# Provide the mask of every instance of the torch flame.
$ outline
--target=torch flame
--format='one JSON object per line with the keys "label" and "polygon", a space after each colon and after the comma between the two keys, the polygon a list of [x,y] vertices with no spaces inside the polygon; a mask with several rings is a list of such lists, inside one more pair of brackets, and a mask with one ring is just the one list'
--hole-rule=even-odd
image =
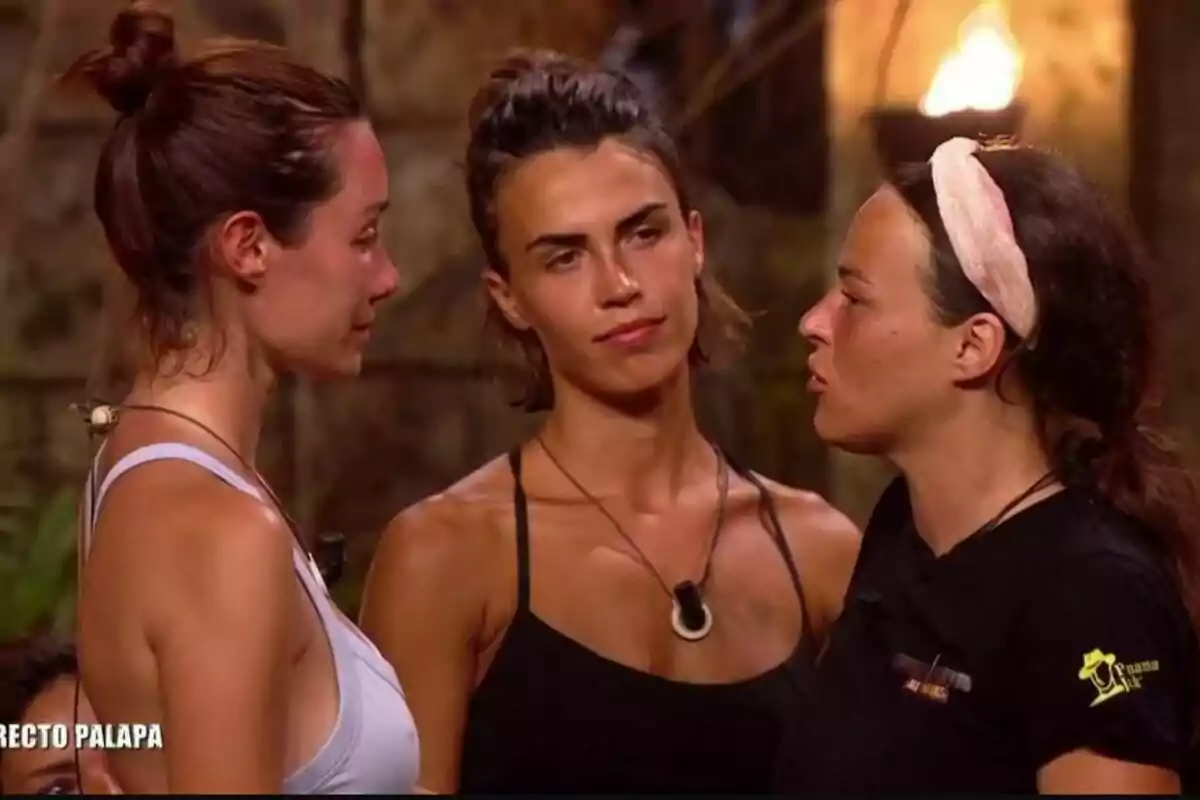
{"label": "torch flame", "polygon": [[985,0],[964,22],[960,30],[958,48],[942,61],[926,94],[919,103],[922,113],[933,117],[967,109],[991,111],[1003,109],[1011,103],[1021,76],[1022,62],[1021,55],[1009,30],[1004,12],[999,3]]}

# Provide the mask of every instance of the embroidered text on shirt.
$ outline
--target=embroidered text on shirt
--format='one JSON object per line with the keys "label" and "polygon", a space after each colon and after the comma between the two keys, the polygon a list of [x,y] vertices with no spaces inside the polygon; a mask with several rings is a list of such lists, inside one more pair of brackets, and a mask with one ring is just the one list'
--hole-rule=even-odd
{"label": "embroidered text on shirt", "polygon": [[1142,681],[1146,675],[1159,671],[1159,660],[1151,660],[1126,663],[1117,661],[1115,655],[1095,649],[1083,655],[1083,665],[1078,674],[1079,679],[1091,682],[1097,693],[1097,697],[1091,702],[1090,707],[1094,707],[1115,697],[1142,688]]}

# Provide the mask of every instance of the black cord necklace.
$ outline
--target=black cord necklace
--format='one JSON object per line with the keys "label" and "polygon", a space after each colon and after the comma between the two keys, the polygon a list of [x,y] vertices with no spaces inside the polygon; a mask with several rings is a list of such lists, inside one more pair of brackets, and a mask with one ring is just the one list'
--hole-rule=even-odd
{"label": "black cord necklace", "polygon": [[[1058,481],[1055,472],[1051,470],[1039,478],[1024,490],[1014,497],[980,528],[975,535],[988,533],[996,529],[1020,503],[1032,496],[1041,490],[1049,487]],[[928,685],[942,657],[943,653],[939,652],[926,672],[921,684]]]}
{"label": "black cord necklace", "polygon": [[1055,473],[1052,469],[1043,475],[1023,491],[1010,500],[999,512],[980,528],[979,533],[987,533],[993,530],[1006,519],[1012,510],[1022,502],[1041,490],[1047,488],[1057,481]]}
{"label": "black cord necklace", "polygon": [[680,638],[690,642],[700,641],[708,636],[713,626],[713,613],[701,593],[710,575],[713,558],[720,533],[723,528],[728,490],[728,463],[719,449],[712,447],[718,459],[718,480],[719,502],[717,518],[702,574],[698,582],[684,579],[671,588],[642,550],[610,511],[567,470],[547,446],[539,433],[535,438],[541,448],[562,475],[595,507],[603,514],[632,549],[640,561],[660,585],[672,603],[671,623],[674,633]]}

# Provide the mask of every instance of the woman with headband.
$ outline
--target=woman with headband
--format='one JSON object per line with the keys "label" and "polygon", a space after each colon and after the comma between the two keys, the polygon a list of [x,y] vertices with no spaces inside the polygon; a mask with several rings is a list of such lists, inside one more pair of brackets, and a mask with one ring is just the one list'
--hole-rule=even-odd
{"label": "woman with headband", "polygon": [[779,790],[1178,793],[1181,758],[1192,735],[1196,688],[1197,537],[1200,515],[1195,485],[1158,426],[1148,273],[1135,244],[1095,188],[1059,159],[1025,148],[985,148],[960,138],[943,144],[930,160],[881,188],[858,212],[841,253],[836,286],[801,320],[801,332],[814,346],[809,387],[818,397],[814,427],[826,442],[850,452],[883,456],[901,473],[873,510],[841,621],[834,628],[809,702],[797,707],[777,770]]}
{"label": "woman with headband", "polygon": [[397,272],[379,240],[380,215],[389,195],[384,156],[363,108],[348,86],[297,61],[285,49],[251,41],[208,41],[190,58],[176,53],[172,18],[144,2],[118,13],[109,33],[110,46],[79,58],[66,77],[96,90],[119,114],[99,159],[94,206],[114,255],[138,302],[130,339],[138,356],[132,390],[120,407],[93,408],[92,422],[107,433],[89,480],[82,519],[79,654],[85,691],[102,723],[161,723],[164,749],[110,751],[114,777],[129,793],[404,794],[413,790],[418,758],[415,729],[393,669],[332,603],[301,536],[254,467],[262,419],[278,379],[287,372],[316,378],[357,374],[375,307],[396,288]]}

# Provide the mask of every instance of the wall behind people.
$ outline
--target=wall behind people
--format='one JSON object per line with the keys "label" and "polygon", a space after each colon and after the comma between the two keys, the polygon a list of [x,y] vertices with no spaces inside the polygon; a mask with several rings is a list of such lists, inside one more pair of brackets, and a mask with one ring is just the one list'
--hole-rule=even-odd
{"label": "wall behind people", "polygon": [[[1022,65],[1016,93],[1028,110],[1021,134],[1026,141],[1062,153],[1122,204],[1126,201],[1130,170],[1129,115],[1132,21],[1127,0],[1004,0],[997,4],[1005,13],[1007,28]],[[955,53],[966,17],[985,4],[977,0],[939,0],[935,2],[840,0],[830,3],[827,73],[832,166],[828,220],[832,232],[825,264],[832,265],[840,239],[857,207],[875,190],[879,176],[877,153],[868,121],[872,110],[879,103],[916,105],[927,91],[940,64]],[[831,489],[834,499],[855,518],[862,522],[889,476],[878,460],[840,454],[835,457]],[[974,76],[967,85],[977,85],[987,79]],[[1200,73],[1185,78],[1200,86]]]}
{"label": "wall behind people", "polygon": [[[822,489],[826,458],[809,433],[809,401],[802,391],[803,350],[794,331],[796,313],[816,291],[825,232],[818,211],[786,196],[786,174],[772,196],[750,197],[729,179],[740,172],[735,162],[713,164],[721,152],[760,159],[807,136],[805,107],[789,106],[785,125],[763,111],[753,122],[754,140],[731,147],[728,121],[715,139],[702,135],[714,119],[783,105],[788,75],[808,74],[814,154],[821,156],[820,54],[821,28],[808,21],[817,1],[713,3],[711,17],[697,17],[690,2],[640,4],[606,0],[522,0],[501,4],[345,1],[309,4],[249,0],[174,0],[181,29],[187,37],[219,32],[285,42],[322,67],[361,84],[392,167],[392,206],[383,231],[407,285],[385,311],[361,380],[327,388],[289,387],[267,421],[262,459],[266,472],[310,531],[342,531],[348,536],[348,578],[335,592],[350,604],[378,530],[401,506],[448,483],[527,435],[536,420],[508,407],[501,364],[482,338],[478,255],[467,217],[459,163],[469,93],[497,57],[513,45],[548,46],[587,58],[619,59],[630,29],[650,31],[640,46],[638,67],[675,64],[659,76],[665,100],[707,97],[688,113],[698,162],[715,177],[699,181],[698,203],[707,213],[711,266],[749,310],[761,312],[758,337],[745,363],[724,378],[703,378],[698,404],[709,428],[745,462],[771,476]],[[82,376],[94,375],[97,389],[118,381],[108,347],[93,336],[102,305],[121,310],[121,293],[104,279],[114,274],[89,207],[91,168],[110,117],[101,108],[67,96],[39,95],[24,151],[18,222],[9,248],[0,254],[0,277],[10,275],[0,322],[0,496],[0,502],[27,503],[27,490],[75,483],[89,456],[83,427],[66,409],[82,392]],[[47,82],[102,26],[122,0],[49,0],[0,15],[0,121],[13,120],[25,88]],[[767,33],[793,35],[794,49],[738,78],[759,42],[743,38],[756,13],[773,6],[786,9]],[[740,56],[723,60],[720,53],[736,44]],[[791,192],[809,199],[824,192]]]}
{"label": "wall behind people", "polygon": [[1194,323],[1200,303],[1200,275],[1194,267],[1200,240],[1200,137],[1200,52],[1195,45],[1200,35],[1200,5],[1184,0],[1132,3],[1135,22],[1132,132],[1134,168],[1131,184],[1133,207],[1158,260],[1159,276],[1164,289],[1171,378],[1169,407],[1175,420],[1191,435],[1193,448],[1200,429],[1200,361],[1195,357]]}
{"label": "wall behind people", "polygon": [[[372,351],[375,362],[361,381],[320,392],[288,391],[269,421],[263,457],[268,472],[307,525],[349,533],[352,567],[363,562],[382,521],[408,501],[439,487],[527,433],[533,421],[508,408],[481,345],[476,292],[478,264],[461,191],[462,118],[469,93],[496,55],[512,44],[547,45],[589,58],[612,55],[631,19],[656,32],[644,52],[674,54],[682,67],[674,83],[701,88],[719,73],[753,72],[760,86],[811,72],[811,50],[778,59],[776,73],[749,58],[713,58],[714,18],[696,23],[695,5],[679,0],[640,4],[615,0],[378,3],[362,0],[301,4],[264,0],[175,0],[183,30],[194,35],[217,31],[289,42],[307,57],[364,85],[388,152],[395,198],[385,232],[412,294],[393,303]],[[1013,30],[1025,53],[1023,92],[1033,105],[1029,131],[1035,142],[1058,149],[1118,195],[1132,185],[1133,205],[1161,261],[1166,289],[1176,417],[1192,431],[1199,430],[1200,367],[1189,355],[1200,288],[1187,265],[1200,244],[1200,204],[1192,188],[1200,169],[1194,98],[1200,91],[1200,6],[1190,0],[1127,3],[1122,0],[1010,0]],[[896,3],[838,0],[798,43],[824,37],[827,124],[818,103],[813,123],[827,126],[830,152],[826,216],[782,210],[709,182],[698,199],[707,213],[714,268],[759,319],[760,338],[742,370],[699,396],[703,414],[749,462],[773,476],[825,489],[826,458],[811,438],[793,317],[819,285],[849,212],[875,180],[874,153],[862,117],[874,101],[880,57]],[[65,407],[80,394],[81,376],[96,371],[94,331],[107,264],[98,227],[88,210],[91,171],[108,118],[102,109],[70,98],[38,95],[27,142],[13,154],[0,146],[0,171],[17,163],[21,181],[0,180],[0,199],[19,211],[10,235],[0,227],[0,508],[29,502],[28,488],[73,484],[88,455],[81,428]],[[0,5],[0,130],[9,139],[30,91],[37,92],[122,4],[123,0],[48,0]],[[889,99],[918,98],[975,0],[943,0],[936,4],[911,3],[889,70]],[[836,498],[859,517],[877,491],[877,473],[856,463],[835,472]],[[732,30],[751,29],[755,14],[774,2],[712,3]],[[808,134],[795,111],[779,129],[779,147],[800,146]],[[774,106],[769,93],[729,102],[726,114]],[[797,1],[792,19],[769,26],[782,36],[808,24]],[[717,79],[715,96],[732,84]],[[671,32],[699,24],[682,38]]]}

